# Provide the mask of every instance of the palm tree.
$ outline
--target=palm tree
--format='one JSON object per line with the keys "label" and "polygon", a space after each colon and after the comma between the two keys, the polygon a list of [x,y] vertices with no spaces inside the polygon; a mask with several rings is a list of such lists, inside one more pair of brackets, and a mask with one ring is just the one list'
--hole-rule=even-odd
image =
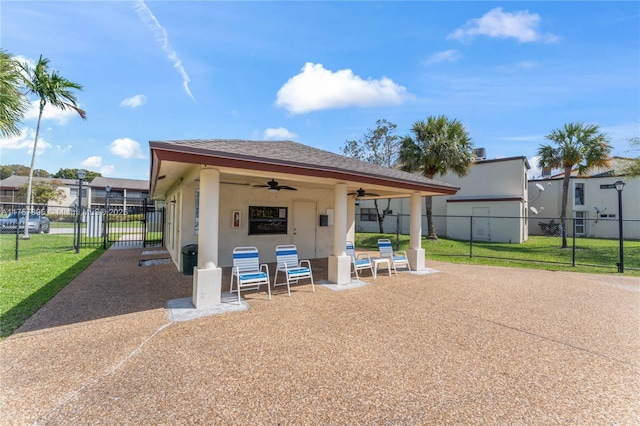
{"label": "palm tree", "polygon": [[0,48],[0,136],[7,137],[21,134],[20,130],[17,126],[26,111],[28,103],[26,98],[21,91],[23,80],[21,73],[21,66],[11,55]]}
{"label": "palm tree", "polygon": [[[68,108],[77,112],[84,121],[86,118],[86,112],[77,106],[77,99],[72,89],[82,90],[82,86],[66,79],[59,75],[57,71],[53,70],[49,70],[49,60],[41,56],[33,69],[24,64],[22,67],[26,75],[25,80],[27,95],[36,95],[39,99],[39,112],[34,142],[29,175],[26,201],[28,205],[26,211],[25,224],[28,222],[30,206],[34,165],[41,122],[42,117],[45,106],[49,103],[53,106],[64,110]],[[27,225],[25,228],[25,233],[23,238],[29,238]]]}
{"label": "palm tree", "polygon": [[603,168],[609,166],[611,147],[606,136],[600,132],[599,125],[585,125],[581,123],[567,123],[563,128],[554,130],[545,137],[556,145],[542,144],[537,151],[538,161],[538,167],[550,169],[562,169],[564,173],[561,207],[562,248],[567,248],[566,231],[566,217],[569,183],[572,171],[576,168],[578,175],[583,175],[594,168]]}
{"label": "palm tree", "polygon": [[[437,174],[442,175],[450,171],[462,176],[466,175],[475,160],[473,145],[464,126],[457,119],[450,119],[442,115],[437,117],[433,116],[428,117],[426,121],[418,121],[414,123],[411,131],[414,137],[407,136],[402,140],[399,157],[403,170],[411,172],[419,172],[424,176],[431,179]],[[437,239],[432,220],[432,197],[428,195],[425,199],[428,233],[429,238]]]}

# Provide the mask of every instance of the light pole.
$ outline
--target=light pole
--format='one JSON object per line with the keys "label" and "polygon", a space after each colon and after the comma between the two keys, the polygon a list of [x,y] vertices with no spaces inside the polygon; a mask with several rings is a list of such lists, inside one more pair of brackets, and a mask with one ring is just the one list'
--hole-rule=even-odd
{"label": "light pole", "polygon": [[78,206],[77,231],[77,238],[76,253],[80,253],[79,252],[81,241],[81,234],[82,212],[82,190],[83,180],[85,177],[85,172],[81,170],[77,170],[77,175],[79,182]]}
{"label": "light pole", "polygon": [[618,273],[624,273],[624,260],[623,237],[623,226],[622,203],[622,192],[625,185],[623,181],[617,180],[614,185],[618,193],[618,206],[619,228],[619,254]]}

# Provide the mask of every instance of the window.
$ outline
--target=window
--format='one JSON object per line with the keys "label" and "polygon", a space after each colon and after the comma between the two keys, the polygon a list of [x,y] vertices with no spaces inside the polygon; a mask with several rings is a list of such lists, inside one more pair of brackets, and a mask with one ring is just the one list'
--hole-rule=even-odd
{"label": "window", "polygon": [[[78,189],[80,188],[70,188],[70,196],[75,197],[77,197],[79,192]],[[83,188],[82,192],[82,196],[85,197],[87,196],[87,193],[85,188]]]}
{"label": "window", "polygon": [[361,208],[360,211],[360,220],[363,221],[368,221],[377,222],[378,218],[377,209],[373,208]]}
{"label": "window", "polygon": [[600,189],[615,189],[615,184],[601,184],[600,187]]}
{"label": "window", "polygon": [[602,218],[615,218],[616,216],[616,214],[610,214],[603,213],[599,214],[599,217]]}
{"label": "window", "polygon": [[575,200],[575,205],[584,205],[584,184],[582,183],[576,183],[575,186],[575,194],[574,192]]}
{"label": "window", "polygon": [[249,235],[266,234],[287,234],[288,207],[249,206],[248,223],[249,231]]}

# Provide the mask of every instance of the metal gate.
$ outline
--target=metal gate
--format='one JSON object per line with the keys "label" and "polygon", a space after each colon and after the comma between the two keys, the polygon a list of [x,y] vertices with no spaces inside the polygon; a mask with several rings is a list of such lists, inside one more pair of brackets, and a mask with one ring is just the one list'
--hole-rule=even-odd
{"label": "metal gate", "polygon": [[144,247],[151,246],[164,246],[163,232],[164,228],[164,208],[156,208],[155,204],[146,199],[134,198],[115,197],[108,199],[104,219],[104,247],[113,246],[140,246]]}

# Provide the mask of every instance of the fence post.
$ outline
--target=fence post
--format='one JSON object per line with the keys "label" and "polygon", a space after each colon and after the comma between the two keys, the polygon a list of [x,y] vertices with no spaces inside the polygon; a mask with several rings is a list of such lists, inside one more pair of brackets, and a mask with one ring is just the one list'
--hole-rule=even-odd
{"label": "fence post", "polygon": [[[16,231],[15,250],[15,259],[17,262],[19,255],[18,256],[19,251],[19,212],[17,212],[16,214],[17,216],[16,227]],[[25,226],[27,226],[26,224],[25,222]]]}
{"label": "fence post", "polygon": [[147,236],[147,200],[145,197],[143,200],[143,213],[142,217],[143,227],[143,247],[146,248]]}
{"label": "fence post", "polygon": [[472,258],[473,256],[473,216],[470,216],[470,233],[469,237],[470,249],[470,253],[469,257]]}
{"label": "fence post", "polygon": [[573,221],[573,227],[572,246],[572,267],[575,267],[576,244],[576,220],[574,216]]}
{"label": "fence post", "polygon": [[400,250],[399,245],[399,237],[400,231],[399,233],[400,225],[400,215],[398,212],[396,215],[396,250]]}

